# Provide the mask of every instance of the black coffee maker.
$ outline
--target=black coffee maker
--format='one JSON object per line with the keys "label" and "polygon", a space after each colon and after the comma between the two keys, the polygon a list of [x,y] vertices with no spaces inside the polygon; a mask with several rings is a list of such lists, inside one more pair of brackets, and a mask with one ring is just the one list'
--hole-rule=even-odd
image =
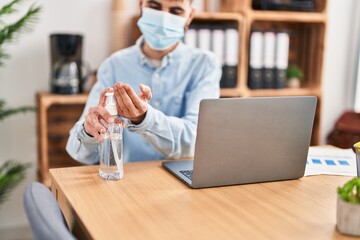
{"label": "black coffee maker", "polygon": [[51,59],[51,92],[61,94],[75,94],[82,93],[83,91],[82,87],[86,79],[88,74],[86,68],[83,67],[82,54],[83,36],[76,34],[51,34],[50,37]]}

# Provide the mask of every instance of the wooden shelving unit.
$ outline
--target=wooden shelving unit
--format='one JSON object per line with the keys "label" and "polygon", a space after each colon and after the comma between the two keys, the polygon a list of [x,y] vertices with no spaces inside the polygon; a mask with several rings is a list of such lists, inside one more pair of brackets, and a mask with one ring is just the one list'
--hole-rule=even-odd
{"label": "wooden shelving unit", "polygon": [[[327,6],[327,0],[315,0],[315,7],[313,12],[278,11],[260,10],[253,9],[253,0],[222,0],[220,3],[220,12],[214,14],[228,15],[234,18],[234,13],[242,16],[243,21],[240,40],[239,73],[237,85],[234,89],[221,89],[221,97],[254,97],[315,95],[318,99],[318,103],[312,138],[311,144],[315,145],[319,144],[320,132],[319,134],[320,125],[322,98],[322,84],[323,58],[325,46],[325,36],[327,21],[326,4]],[[248,86],[249,43],[251,31],[255,29],[263,31],[283,30],[291,32],[290,37],[290,44],[289,63],[294,63],[298,65],[303,69],[305,77],[299,89],[266,89],[252,90]]]}
{"label": "wooden shelving unit", "polygon": [[75,166],[80,164],[74,160],[66,153],[65,148],[69,134],[69,130],[73,127],[74,123],[78,120],[82,112],[87,99],[87,94],[75,95],[60,95],[41,92],[37,94],[37,104],[38,110],[37,114],[38,150],[38,180],[48,186],[50,186],[49,168]]}

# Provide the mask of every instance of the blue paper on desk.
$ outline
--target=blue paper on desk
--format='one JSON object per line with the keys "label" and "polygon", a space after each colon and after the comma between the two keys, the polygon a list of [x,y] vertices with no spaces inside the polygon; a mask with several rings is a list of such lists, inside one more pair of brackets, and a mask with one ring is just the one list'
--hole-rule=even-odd
{"label": "blue paper on desk", "polygon": [[356,167],[356,154],[350,149],[343,149],[320,147],[310,147],[309,149],[305,172],[304,176],[319,175],[325,174],[328,175],[356,176],[357,176]]}

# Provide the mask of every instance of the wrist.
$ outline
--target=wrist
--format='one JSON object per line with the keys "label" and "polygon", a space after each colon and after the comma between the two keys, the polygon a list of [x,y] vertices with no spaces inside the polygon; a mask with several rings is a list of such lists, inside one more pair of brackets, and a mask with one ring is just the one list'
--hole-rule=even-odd
{"label": "wrist", "polygon": [[140,116],[136,118],[128,119],[130,120],[132,124],[138,125],[142,123],[145,118],[146,114],[146,112]]}
{"label": "wrist", "polygon": [[84,122],[82,125],[84,133],[90,137],[94,138],[93,137],[93,136],[87,132],[85,127]]}

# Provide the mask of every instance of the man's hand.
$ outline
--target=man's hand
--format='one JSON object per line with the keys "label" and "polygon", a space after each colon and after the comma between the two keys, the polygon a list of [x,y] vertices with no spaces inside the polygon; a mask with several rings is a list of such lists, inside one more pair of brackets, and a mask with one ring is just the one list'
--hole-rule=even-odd
{"label": "man's hand", "polygon": [[144,119],[146,115],[147,109],[147,102],[151,99],[152,95],[150,87],[146,86],[147,85],[140,84],[140,93],[136,94],[134,90],[132,89],[130,85],[119,82],[113,86],[114,90],[115,98],[117,102],[118,114],[128,119],[135,124],[140,124]]}
{"label": "man's hand", "polygon": [[105,108],[105,102],[106,98],[105,94],[108,92],[112,92],[114,90],[111,88],[107,88],[101,92],[99,103],[96,107],[91,107],[85,117],[84,127],[85,131],[87,134],[92,136],[99,142],[103,141],[102,140],[101,134],[102,134],[106,133],[106,129],[109,123],[113,122],[115,120],[109,113]]}

